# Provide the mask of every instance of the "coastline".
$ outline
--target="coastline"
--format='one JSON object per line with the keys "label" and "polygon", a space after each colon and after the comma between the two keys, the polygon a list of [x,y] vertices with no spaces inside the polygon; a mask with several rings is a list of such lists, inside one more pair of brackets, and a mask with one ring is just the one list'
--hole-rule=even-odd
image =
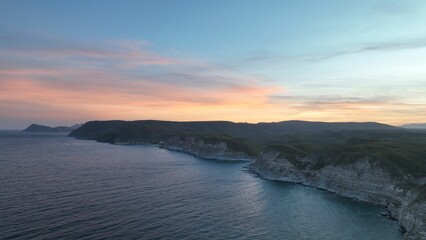
{"label": "coastline", "polygon": [[386,205],[382,204],[372,201],[367,200],[359,196],[351,195],[345,195],[328,189],[313,185],[308,185],[301,182],[285,180],[279,178],[269,177],[267,175],[263,175],[259,172],[258,172],[251,168],[252,163],[249,163],[243,167],[245,170],[247,172],[254,175],[259,178],[268,181],[284,182],[285,183],[297,184],[307,188],[315,189],[317,190],[343,198],[349,199],[353,201],[360,202],[379,207],[385,211],[380,213],[381,216],[386,218],[391,221],[396,222],[400,228],[400,232],[404,235],[407,231],[399,222],[396,218],[392,216],[390,209],[388,209]]}
{"label": "coastline", "polygon": [[228,162],[247,162],[247,164],[243,167],[260,178],[273,181],[278,181],[294,183],[332,193],[340,197],[349,198],[355,201],[360,201],[382,207],[386,210],[386,214],[381,214],[382,216],[394,221],[397,221],[404,235],[404,240],[412,240],[425,239],[424,226],[415,225],[424,222],[424,219],[419,219],[416,212],[403,204],[404,200],[396,195],[390,197],[385,194],[393,194],[385,191],[384,195],[374,195],[373,197],[361,189],[354,187],[344,190],[344,188],[336,187],[336,184],[330,184],[323,181],[312,181],[312,174],[316,175],[317,173],[309,172],[294,168],[293,163],[289,162],[285,159],[287,165],[287,169],[281,165],[278,173],[272,168],[261,166],[266,162],[282,161],[284,159],[276,159],[267,153],[262,153],[255,157],[248,157],[240,152],[227,148],[226,143],[207,143],[192,139],[189,141],[183,141],[161,142],[158,144],[152,144],[140,142],[123,142],[111,143],[118,145],[151,145],[163,149],[185,153],[200,159],[204,159]]}
{"label": "coastline", "polygon": [[186,151],[184,149],[174,148],[169,148],[163,147],[158,144],[153,144],[151,145],[161,149],[165,149],[171,151],[178,152],[193,156],[196,158],[200,159],[216,161],[225,162],[240,162],[247,163],[249,164],[254,162],[256,160],[250,159],[242,159],[224,158],[208,157],[204,157],[192,152]]}
{"label": "coastline", "polygon": [[[395,218],[391,217],[390,212],[386,205],[378,203],[379,202],[370,201],[359,195],[346,195],[329,189],[314,185],[310,185],[303,182],[297,181],[292,181],[288,179],[278,178],[280,177],[267,176],[267,174],[261,174],[263,173],[257,171],[251,167],[251,163],[250,162],[247,166],[246,164],[247,171],[255,175],[259,178],[270,181],[286,182],[287,183],[298,184],[305,187],[315,189],[329,193],[340,197],[350,199],[354,201],[361,202],[369,204],[376,206],[382,207],[390,215],[381,215],[385,217],[386,217],[390,220],[397,222],[399,221]],[[401,228],[401,231],[406,232],[406,229],[398,223],[398,224]]]}
{"label": "coastline", "polygon": [[256,174],[260,178],[272,181],[278,181],[299,184],[303,186],[317,189],[331,193],[344,198],[349,198],[355,201],[358,201],[382,207],[386,212],[386,214],[380,214],[384,217],[390,220],[397,222],[400,228],[400,230],[404,235],[404,240],[419,240],[426,236],[422,235],[424,233],[417,232],[413,230],[413,226],[409,226],[402,218],[403,213],[398,205],[403,205],[401,202],[396,204],[392,203],[385,197],[377,196],[373,199],[367,194],[361,192],[363,191],[358,192],[358,189],[354,188],[347,192],[343,191],[338,191],[333,188],[327,187],[327,184],[314,184],[304,179],[295,179],[291,177],[283,175],[279,176],[273,176],[272,172],[263,171],[260,169],[255,167],[259,159],[243,160],[225,158],[221,158],[220,155],[213,157],[204,157],[200,154],[196,152],[187,150],[183,148],[169,147],[159,144],[157,147],[173,151],[176,151],[191,155],[200,159],[206,159],[220,161],[238,161],[247,162],[246,168],[252,173]]}
{"label": "coastline", "polygon": [[390,214],[385,214],[389,219],[397,221],[400,226],[404,231],[404,240],[417,240],[426,239],[425,223],[426,205],[423,201],[417,201],[419,192],[414,188],[402,189],[404,182],[393,181],[386,171],[375,166],[371,162],[360,160],[352,165],[342,166],[327,166],[320,169],[313,170],[308,167],[302,170],[294,165],[293,162],[285,158],[277,158],[277,155],[270,152],[261,154],[257,160],[248,166],[249,171],[253,172],[262,178],[270,180],[297,183],[306,186],[327,191],[340,196],[354,199],[383,207]]}

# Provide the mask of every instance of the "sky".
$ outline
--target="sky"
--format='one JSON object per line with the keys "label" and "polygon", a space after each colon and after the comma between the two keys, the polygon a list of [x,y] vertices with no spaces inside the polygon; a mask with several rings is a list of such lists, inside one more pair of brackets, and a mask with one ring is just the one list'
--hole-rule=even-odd
{"label": "sky", "polygon": [[420,122],[426,122],[426,1],[372,0],[331,0],[325,1],[303,0],[217,0],[211,1],[189,0],[113,1],[109,0],[37,1],[1,0],[0,5],[0,129],[21,129],[32,123],[55,126],[68,125],[94,120],[120,119],[125,120],[151,119],[185,121],[200,120],[228,120],[238,122],[271,122],[297,119],[312,121],[375,121],[395,125]]}

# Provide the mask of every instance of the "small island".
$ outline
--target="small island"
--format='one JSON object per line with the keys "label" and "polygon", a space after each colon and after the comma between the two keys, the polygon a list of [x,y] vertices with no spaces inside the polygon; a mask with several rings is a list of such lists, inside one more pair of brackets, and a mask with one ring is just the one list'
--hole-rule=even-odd
{"label": "small island", "polygon": [[22,131],[27,132],[48,133],[68,133],[76,129],[81,126],[83,125],[81,124],[76,124],[70,127],[65,126],[51,127],[43,125],[36,124],[32,124]]}

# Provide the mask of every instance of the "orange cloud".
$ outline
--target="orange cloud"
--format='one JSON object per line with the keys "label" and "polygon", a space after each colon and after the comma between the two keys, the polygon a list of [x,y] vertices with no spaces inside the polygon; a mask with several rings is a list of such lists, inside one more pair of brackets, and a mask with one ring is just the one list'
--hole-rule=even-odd
{"label": "orange cloud", "polygon": [[353,121],[357,122],[374,121],[397,125],[403,124],[409,122],[423,122],[426,117],[426,104],[404,103],[392,100],[367,100],[333,101],[316,102],[297,100],[289,100],[283,103],[274,103],[275,105],[285,109],[287,114],[291,115],[293,119],[300,119],[316,121]]}
{"label": "orange cloud", "polygon": [[[62,123],[72,123],[96,119],[125,119],[129,120],[144,119],[185,120],[227,120],[248,122],[277,121],[296,119],[320,121],[376,121],[394,124],[400,124],[410,122],[423,122],[426,117],[426,105],[421,103],[406,103],[394,100],[343,99],[316,98],[292,96],[284,87],[264,80],[225,69],[218,68],[201,61],[176,59],[152,52],[146,49],[146,43],[124,41],[113,49],[95,48],[62,47],[50,49],[29,49],[0,50],[0,61],[8,62],[10,66],[0,68],[0,124],[3,119],[31,119],[35,120],[52,119]],[[291,96],[270,100],[275,96],[284,94]]]}
{"label": "orange cloud", "polygon": [[[16,78],[10,80],[2,79],[0,90],[0,109],[10,109],[8,114],[18,117],[24,117],[28,114],[43,114],[43,117],[61,119],[65,121],[72,119],[73,121],[95,119],[157,119],[180,120],[213,120],[217,119],[239,121],[257,122],[262,121],[280,121],[288,119],[300,119],[320,121],[376,121],[397,124],[408,122],[417,122],[425,117],[426,106],[422,105],[382,102],[376,101],[331,102],[305,103],[293,100],[279,104],[267,102],[268,96],[284,90],[278,87],[268,87],[256,85],[246,86],[235,86],[226,88],[195,90],[168,84],[145,81],[141,81],[125,87],[118,88],[109,85],[94,87],[71,89],[66,85],[62,86],[44,81],[28,78]],[[75,116],[85,117],[84,119]]]}
{"label": "orange cloud", "polygon": [[[282,91],[279,87],[262,86],[253,84],[248,86],[238,85],[223,86],[212,88],[192,88],[175,84],[140,79],[136,81],[128,80],[114,84],[104,84],[100,82],[77,85],[73,85],[68,82],[53,81],[37,79],[37,75],[53,75],[61,73],[38,70],[24,71],[0,71],[0,76],[4,74],[9,78],[2,77],[0,91],[1,108],[6,108],[10,102],[19,103],[9,114],[18,116],[30,106],[42,107],[46,117],[58,116],[57,112],[73,113],[77,115],[89,116],[89,119],[137,119],[150,118],[182,120],[206,119],[213,114],[219,119],[231,119],[236,117],[231,114],[236,110],[247,112],[266,106],[268,95]],[[96,77],[108,78],[107,75],[100,74]],[[105,81],[110,83],[114,81],[113,77]],[[87,74],[91,76],[92,72]],[[30,74],[35,74],[35,77]]]}

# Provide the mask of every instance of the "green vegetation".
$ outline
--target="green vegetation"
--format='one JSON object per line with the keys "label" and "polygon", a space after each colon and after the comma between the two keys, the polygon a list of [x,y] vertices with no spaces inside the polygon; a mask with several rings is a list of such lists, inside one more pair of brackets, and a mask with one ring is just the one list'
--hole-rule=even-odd
{"label": "green vegetation", "polygon": [[409,174],[415,177],[426,177],[426,132],[420,131],[407,130],[377,123],[328,123],[293,121],[273,123],[262,123],[256,124],[225,122],[221,121],[211,122],[177,122],[155,121],[93,121],[85,124],[78,129],[71,132],[70,136],[85,139],[93,139],[101,142],[138,144],[143,143],[158,143],[174,137],[192,137],[202,140],[207,143],[214,143],[225,142],[230,149],[244,152],[252,156],[257,156],[266,147],[278,151],[284,156],[295,162],[297,166],[302,167],[297,160],[302,157],[310,155],[318,158],[315,168],[320,168],[326,164],[341,165],[353,163],[361,159],[377,162],[381,167],[388,170],[395,176],[399,176]]}
{"label": "green vegetation", "polygon": [[318,163],[320,168],[322,164],[343,165],[353,163],[363,158],[376,162],[384,169],[386,169],[395,176],[410,174],[415,177],[426,177],[426,133],[421,132],[403,131],[345,131],[347,132],[313,134],[294,136],[294,138],[287,136],[285,140],[281,141],[281,147],[277,147],[276,140],[273,149],[279,151],[288,158],[294,159],[308,155],[314,155],[318,157]]}
{"label": "green vegetation", "polygon": [[421,185],[423,186],[419,186],[418,189],[419,196],[417,197],[416,202],[420,203],[422,202],[426,202],[426,185]]}

